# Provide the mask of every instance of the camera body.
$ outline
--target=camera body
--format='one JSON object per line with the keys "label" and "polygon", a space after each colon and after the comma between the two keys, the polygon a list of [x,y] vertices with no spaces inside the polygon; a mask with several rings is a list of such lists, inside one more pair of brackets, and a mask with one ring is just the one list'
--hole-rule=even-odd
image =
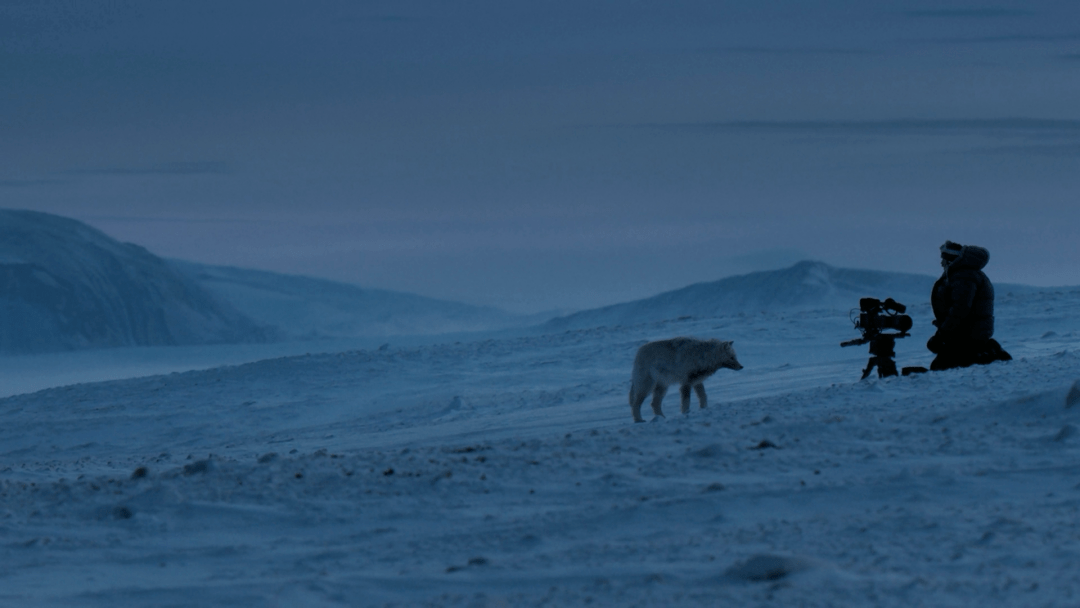
{"label": "camera body", "polygon": [[854,326],[864,333],[864,337],[879,335],[885,330],[896,330],[894,337],[905,337],[914,324],[911,317],[902,313],[906,312],[906,306],[897,302],[890,297],[883,302],[874,298],[861,298],[860,303],[860,315]]}
{"label": "camera body", "polygon": [[[891,298],[882,301],[874,298],[861,298],[860,302],[859,315],[855,319],[855,310],[851,315],[856,329],[862,332],[864,337],[840,343],[842,347],[861,345],[883,338],[895,339],[906,337],[913,324],[911,317],[902,313],[906,312],[906,306],[897,302]],[[893,329],[893,333],[884,331]]]}

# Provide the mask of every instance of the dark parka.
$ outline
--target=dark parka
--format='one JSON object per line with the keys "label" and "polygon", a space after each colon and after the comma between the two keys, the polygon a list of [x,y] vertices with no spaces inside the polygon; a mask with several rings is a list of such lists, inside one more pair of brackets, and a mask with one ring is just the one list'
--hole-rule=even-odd
{"label": "dark parka", "polygon": [[962,247],[960,255],[946,267],[942,276],[933,287],[931,302],[940,339],[952,347],[970,347],[983,343],[991,338],[994,332],[994,289],[992,283],[982,271],[989,261],[989,252],[983,248],[969,245]]}

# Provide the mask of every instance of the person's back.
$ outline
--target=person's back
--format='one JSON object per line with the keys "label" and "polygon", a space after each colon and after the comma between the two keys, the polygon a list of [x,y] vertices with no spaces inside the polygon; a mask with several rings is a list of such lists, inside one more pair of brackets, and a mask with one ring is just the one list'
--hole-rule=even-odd
{"label": "person's back", "polygon": [[928,343],[928,348],[938,355],[930,368],[937,370],[1012,359],[992,337],[994,333],[994,291],[992,283],[982,270],[989,261],[989,252],[984,248],[947,241],[941,248],[942,265],[945,270],[933,287],[931,302],[938,330]]}

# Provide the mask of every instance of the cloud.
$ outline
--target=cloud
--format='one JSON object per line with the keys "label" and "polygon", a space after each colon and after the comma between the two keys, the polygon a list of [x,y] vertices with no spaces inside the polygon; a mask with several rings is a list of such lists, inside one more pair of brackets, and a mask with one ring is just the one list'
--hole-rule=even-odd
{"label": "cloud", "polygon": [[939,38],[917,41],[940,44],[1008,44],[1012,43],[1027,44],[1031,43],[1050,44],[1061,42],[1071,42],[1080,40],[1080,34],[1057,34],[1051,35],[1029,34],[1017,34],[975,37],[961,37]]}
{"label": "cloud", "polygon": [[349,23],[393,24],[420,23],[431,21],[425,18],[386,14],[380,15],[345,16],[340,18],[339,21]]}
{"label": "cloud", "polygon": [[745,121],[678,123],[645,123],[632,126],[639,128],[694,132],[768,132],[798,134],[803,133],[832,134],[865,134],[896,135],[971,132],[1051,133],[1066,133],[1080,136],[1080,120],[1067,120],[1020,118],[1005,118],[1001,119],[953,119],[919,120],[910,119],[869,121]]}
{"label": "cloud", "polygon": [[176,162],[162,163],[137,167],[106,167],[86,169],[75,169],[53,173],[61,177],[39,178],[18,178],[0,179],[0,188],[7,189],[33,188],[69,184],[78,178],[104,176],[177,176],[230,175],[234,173],[233,168],[227,163],[215,161],[198,161],[194,162]]}
{"label": "cloud", "polygon": [[1068,159],[1080,158],[1080,142],[1075,143],[1046,144],[1030,145],[1000,146],[988,147],[974,150],[975,153],[984,154],[992,154],[1032,156]]}
{"label": "cloud", "polygon": [[257,219],[207,218],[164,216],[137,216],[80,214],[73,217],[90,224],[99,223],[164,224],[240,224],[244,225],[263,224],[275,224],[275,222]]}
{"label": "cloud", "polygon": [[[969,153],[1065,159],[1080,157],[1080,120],[1065,120],[1022,118],[997,119],[884,120],[874,121],[750,121],[644,124],[627,126],[631,128],[665,131],[677,136],[773,136],[798,141],[814,141],[818,146],[831,142],[836,145],[865,144],[874,140],[884,143],[893,139],[906,138],[909,144],[926,147],[931,139],[941,142],[950,153]],[[970,142],[976,142],[973,149]]]}
{"label": "cloud", "polygon": [[0,179],[0,188],[30,188],[42,186],[49,186],[63,184],[68,182],[68,180],[52,179]]}
{"label": "cloud", "polygon": [[226,175],[234,173],[232,167],[227,163],[215,161],[196,161],[192,162],[172,162],[136,167],[108,167],[89,169],[70,170],[64,173],[71,175],[120,176],[184,176],[207,175]]}
{"label": "cloud", "polygon": [[787,55],[796,56],[819,55],[842,56],[857,56],[880,55],[879,52],[861,48],[823,47],[777,47],[755,46],[726,46],[722,47],[703,47],[696,50],[701,53],[743,55]]}
{"label": "cloud", "polygon": [[996,19],[1030,17],[1036,15],[1035,11],[1020,9],[990,8],[974,8],[970,9],[934,9],[906,11],[905,15],[911,18],[922,19],[928,18],[939,19]]}

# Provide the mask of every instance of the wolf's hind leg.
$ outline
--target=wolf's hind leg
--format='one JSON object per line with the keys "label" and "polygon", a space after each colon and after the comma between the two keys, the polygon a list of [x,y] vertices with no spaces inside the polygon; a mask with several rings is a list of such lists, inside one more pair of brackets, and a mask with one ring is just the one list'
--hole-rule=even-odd
{"label": "wolf's hind leg", "polygon": [[665,385],[658,384],[653,391],[653,399],[651,405],[653,411],[656,416],[663,417],[661,406],[661,403],[666,393],[668,387]]}
{"label": "wolf's hind leg", "polygon": [[634,422],[644,422],[641,416],[641,407],[649,392],[648,390],[636,390],[637,386],[632,386],[629,397],[632,414]]}
{"label": "wolf's hind leg", "polygon": [[681,409],[681,413],[686,416],[689,412],[690,397],[691,387],[688,385],[680,385]]}
{"label": "wolf's hind leg", "polygon": [[699,400],[699,404],[701,409],[705,409],[707,406],[707,400],[706,393],[704,389],[703,384],[696,384],[693,388]]}

